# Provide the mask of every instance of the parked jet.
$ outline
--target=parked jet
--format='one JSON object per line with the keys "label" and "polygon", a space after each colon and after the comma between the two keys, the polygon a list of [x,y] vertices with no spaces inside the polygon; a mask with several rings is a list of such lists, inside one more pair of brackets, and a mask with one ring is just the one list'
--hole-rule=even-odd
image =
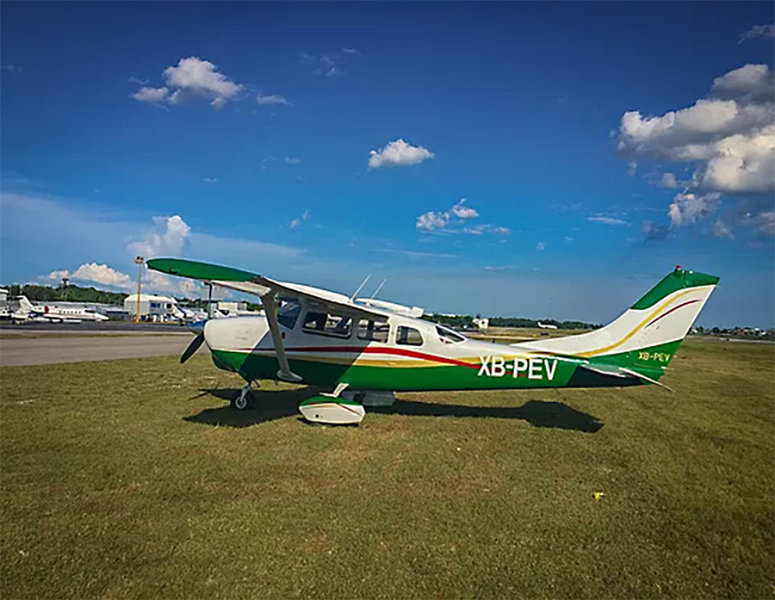
{"label": "parked jet", "polygon": [[238,373],[247,383],[231,404],[237,411],[250,408],[250,385],[263,378],[302,383],[330,390],[301,403],[299,410],[308,421],[341,424],[359,423],[365,415],[364,407],[393,403],[395,391],[616,387],[658,383],[671,359],[718,282],[718,277],[676,268],[618,318],[605,327],[584,334],[506,345],[473,340],[439,325],[417,318],[418,309],[362,300],[308,286],[282,282],[242,270],[180,259],[151,259],[147,266],[164,273],[198,279],[261,297],[265,316],[209,320],[180,358],[183,363],[205,342],[217,367]]}
{"label": "parked jet", "polygon": [[90,308],[54,305],[39,305],[33,304],[26,296],[22,295],[18,297],[19,303],[19,309],[12,314],[12,319],[17,322],[39,322],[62,323],[76,323],[84,321],[92,321],[99,322],[108,320],[107,316],[101,314]]}

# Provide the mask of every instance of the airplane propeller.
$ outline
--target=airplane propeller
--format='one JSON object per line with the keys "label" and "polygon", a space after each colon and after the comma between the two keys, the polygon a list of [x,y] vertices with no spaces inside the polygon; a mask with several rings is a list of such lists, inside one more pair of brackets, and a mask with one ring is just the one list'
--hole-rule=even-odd
{"label": "airplane propeller", "polygon": [[182,364],[186,362],[199,348],[205,340],[204,331],[200,331],[187,347],[182,354],[180,358],[180,363]]}

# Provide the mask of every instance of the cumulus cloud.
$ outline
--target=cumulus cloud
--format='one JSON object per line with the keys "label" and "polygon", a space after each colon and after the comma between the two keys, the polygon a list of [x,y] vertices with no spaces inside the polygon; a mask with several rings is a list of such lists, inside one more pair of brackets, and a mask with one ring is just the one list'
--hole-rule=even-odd
{"label": "cumulus cloud", "polygon": [[165,255],[180,255],[188,240],[191,229],[178,214],[168,217],[153,217],[153,228],[147,232],[144,240],[134,241],[129,244],[128,248],[131,253],[149,258]]}
{"label": "cumulus cloud", "polygon": [[479,213],[474,209],[470,207],[464,206],[466,199],[462,197],[459,202],[454,205],[451,210],[453,214],[457,217],[461,219],[467,219],[479,217]]}
{"label": "cumulus cloud", "polygon": [[739,35],[738,40],[738,45],[748,40],[758,38],[775,38],[775,24],[766,24],[764,25],[755,25],[745,32]]}
{"label": "cumulus cloud", "polygon": [[210,101],[210,105],[216,110],[222,109],[228,101],[237,97],[243,92],[244,86],[233,81],[218,70],[217,66],[208,61],[193,56],[186,58],[181,58],[176,65],[167,67],[162,74],[166,86],[154,87],[144,86],[130,96],[136,100],[144,102],[155,103],[179,104],[194,98],[203,98]]}
{"label": "cumulus cloud", "polygon": [[429,211],[417,217],[416,224],[416,228],[421,230],[430,232],[436,229],[443,229],[449,223],[450,217],[448,212],[437,212]]}
{"label": "cumulus cloud", "polygon": [[284,162],[289,165],[297,165],[301,163],[301,159],[300,159],[296,157],[287,157],[287,155],[284,159]]}
{"label": "cumulus cloud", "polygon": [[674,174],[667,172],[662,175],[662,176],[658,184],[660,187],[669,188],[677,188],[679,184]]}
{"label": "cumulus cloud", "polygon": [[595,216],[587,217],[587,221],[599,223],[608,225],[621,226],[631,226],[628,222],[618,218],[599,215]]}
{"label": "cumulus cloud", "polygon": [[428,159],[434,158],[434,153],[421,146],[414,146],[400,138],[390,142],[380,149],[370,151],[370,157],[368,163],[369,168],[374,169],[388,166],[409,166],[418,164]]}
{"label": "cumulus cloud", "polygon": [[[692,106],[656,116],[643,116],[640,111],[628,111],[622,116],[619,129],[618,148],[627,157],[635,156],[688,164],[694,168],[689,182],[679,182],[667,172],[659,183],[666,187],[677,187],[685,183],[685,189],[675,197],[667,212],[673,226],[687,224],[712,215],[720,205],[720,194],[771,196],[775,190],[775,75],[766,64],[747,64],[714,79],[708,96],[697,100]],[[760,202],[760,212],[771,206],[771,202]],[[744,220],[738,219],[736,223],[726,223],[730,228],[735,224],[743,224]]]}
{"label": "cumulus cloud", "polygon": [[206,177],[202,178],[202,180],[203,182],[211,184],[217,183],[218,179],[214,177]]}
{"label": "cumulus cloud", "polygon": [[47,277],[49,280],[60,281],[65,278],[69,279],[71,275],[69,270],[65,269],[61,270],[55,270],[49,273]]}
{"label": "cumulus cloud", "polygon": [[637,171],[637,166],[638,166],[636,161],[629,161],[628,163],[627,174],[630,176],[634,176]]}
{"label": "cumulus cloud", "polygon": [[165,87],[154,88],[152,87],[144,86],[130,96],[134,99],[142,102],[155,103],[160,103],[167,99],[169,93],[169,89]]}
{"label": "cumulus cloud", "polygon": [[702,218],[714,213],[718,207],[721,195],[715,191],[707,194],[683,193],[677,194],[669,207],[668,214],[672,225],[681,225],[693,223]]}
{"label": "cumulus cloud", "polygon": [[489,224],[468,224],[469,220],[480,217],[479,212],[466,204],[466,198],[462,198],[447,211],[429,211],[417,217],[415,227],[419,230],[425,232],[432,232],[438,230],[448,233],[460,234],[481,235],[488,233],[494,234],[507,235],[511,233],[510,228]]}
{"label": "cumulus cloud", "polygon": [[81,264],[73,273],[66,269],[52,271],[46,278],[59,281],[64,278],[83,282],[96,283],[119,289],[129,289],[137,285],[130,276],[114,269],[105,264],[99,264],[95,262]]}
{"label": "cumulus cloud", "polygon": [[536,250],[539,251],[544,251],[546,248],[546,243],[542,242],[538,242],[536,245]]}
{"label": "cumulus cloud", "polygon": [[256,97],[256,102],[260,105],[271,105],[275,104],[284,105],[288,106],[290,103],[284,96],[276,94],[265,95],[260,92]]}

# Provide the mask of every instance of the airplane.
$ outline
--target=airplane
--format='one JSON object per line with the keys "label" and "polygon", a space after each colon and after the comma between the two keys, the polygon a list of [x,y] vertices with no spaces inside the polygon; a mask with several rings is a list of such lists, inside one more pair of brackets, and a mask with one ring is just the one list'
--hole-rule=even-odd
{"label": "airplane", "polygon": [[648,384],[664,385],[659,382],[679,346],[719,281],[718,277],[676,267],[624,313],[605,327],[582,334],[505,345],[470,339],[443,326],[419,318],[423,310],[372,299],[364,300],[309,286],[284,282],[239,269],[181,259],[158,258],[147,261],[149,268],[168,274],[197,279],[258,296],[265,310],[262,316],[209,320],[179,358],[182,364],[205,342],[216,367],[239,374],[247,383],[230,403],[238,411],[250,409],[252,385],[263,379],[307,384],[327,391],[301,402],[298,410],[309,423],[358,424],[364,419],[366,407],[392,405],[396,391],[470,390],[621,387]]}
{"label": "airplane", "polygon": [[42,306],[33,304],[26,296],[22,295],[18,297],[19,303],[19,309],[11,314],[12,321],[21,322],[78,323],[85,321],[94,321],[99,322],[108,320],[108,317],[88,308],[82,307],[69,307],[42,305]]}
{"label": "airplane", "polygon": [[546,329],[550,329],[554,330],[558,329],[557,325],[551,324],[544,324],[539,321],[538,320],[537,324],[539,328]]}

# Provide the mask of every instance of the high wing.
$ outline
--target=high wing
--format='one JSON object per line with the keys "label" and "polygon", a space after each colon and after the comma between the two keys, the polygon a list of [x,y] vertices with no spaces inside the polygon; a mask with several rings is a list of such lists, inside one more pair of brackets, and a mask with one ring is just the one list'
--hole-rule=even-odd
{"label": "high wing", "polygon": [[280,366],[278,377],[287,381],[298,382],[301,378],[290,370],[277,320],[278,301],[280,298],[301,299],[312,306],[365,318],[384,318],[388,313],[357,304],[344,295],[308,286],[277,281],[261,275],[233,268],[190,260],[167,258],[149,259],[146,264],[149,268],[168,274],[200,280],[237,291],[256,295],[260,297],[269,326]]}

